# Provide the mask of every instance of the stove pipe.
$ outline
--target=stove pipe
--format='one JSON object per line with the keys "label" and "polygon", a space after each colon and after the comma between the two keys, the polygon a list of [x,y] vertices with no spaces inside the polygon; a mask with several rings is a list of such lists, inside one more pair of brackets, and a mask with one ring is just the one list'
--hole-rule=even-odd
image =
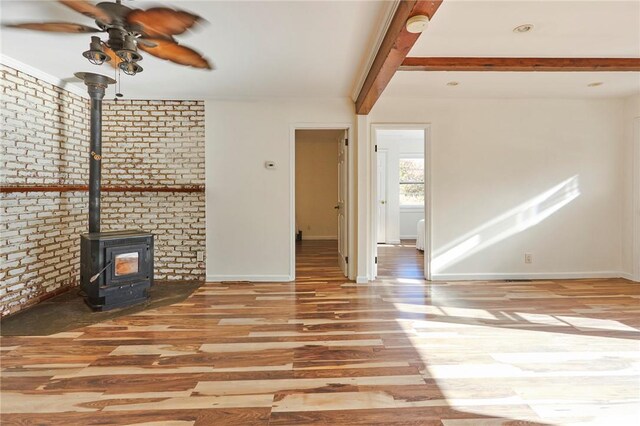
{"label": "stove pipe", "polygon": [[100,198],[101,176],[101,155],[102,101],[105,94],[105,90],[109,84],[113,84],[117,81],[109,77],[99,74],[78,72],[75,76],[84,81],[88,89],[91,105],[90,112],[91,116],[90,127],[89,200],[89,233],[100,232]]}

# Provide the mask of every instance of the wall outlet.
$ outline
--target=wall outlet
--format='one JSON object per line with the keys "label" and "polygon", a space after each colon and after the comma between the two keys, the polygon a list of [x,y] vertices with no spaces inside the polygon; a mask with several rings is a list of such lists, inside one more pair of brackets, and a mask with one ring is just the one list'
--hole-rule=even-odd
{"label": "wall outlet", "polygon": [[201,252],[197,252],[197,261],[200,262],[204,261],[204,252],[200,251]]}
{"label": "wall outlet", "polygon": [[533,262],[532,254],[530,253],[525,253],[524,258],[525,265],[526,264],[532,264]]}

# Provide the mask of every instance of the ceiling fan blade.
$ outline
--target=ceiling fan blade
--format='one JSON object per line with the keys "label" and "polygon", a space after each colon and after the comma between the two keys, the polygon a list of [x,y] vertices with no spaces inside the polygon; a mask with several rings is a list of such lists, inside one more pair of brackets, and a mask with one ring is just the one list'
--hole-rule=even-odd
{"label": "ceiling fan blade", "polygon": [[110,14],[105,11],[96,5],[84,0],[58,0],[58,2],[78,12],[95,20],[102,22],[106,24],[111,23],[113,19]]}
{"label": "ceiling fan blade", "polygon": [[141,33],[150,38],[167,37],[184,33],[188,29],[192,27],[197,23],[202,21],[202,18],[188,12],[170,9],[168,8],[158,7],[145,10],[137,9],[133,10],[127,15],[126,19],[129,24],[138,27]]}
{"label": "ceiling fan blade", "polygon": [[10,24],[3,25],[4,27],[40,31],[67,33],[92,33],[101,32],[101,30],[96,28],[74,23],[56,22],[49,22],[47,23],[32,23]]}
{"label": "ceiling fan blade", "polygon": [[138,47],[142,50],[156,57],[174,62],[182,65],[191,66],[197,68],[208,69],[210,70],[214,68],[209,64],[208,60],[199,53],[188,47],[179,45],[175,42],[162,39],[150,39],[150,41],[156,44],[156,46],[152,47],[142,44],[138,44]]}

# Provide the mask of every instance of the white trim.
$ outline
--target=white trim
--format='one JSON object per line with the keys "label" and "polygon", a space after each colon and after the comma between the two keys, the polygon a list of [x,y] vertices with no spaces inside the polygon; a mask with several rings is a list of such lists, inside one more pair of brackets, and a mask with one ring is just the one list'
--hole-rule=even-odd
{"label": "white trim", "polygon": [[303,238],[302,236],[303,241],[312,240],[337,240],[338,238],[338,236],[337,235],[331,236],[305,236],[303,232]]}
{"label": "white trim", "polygon": [[432,165],[430,123],[408,123],[404,124],[396,123],[391,124],[373,123],[371,127],[371,137],[367,138],[368,144],[362,144],[359,146],[365,146],[370,154],[369,172],[365,190],[369,196],[369,201],[367,205],[371,218],[367,245],[370,249],[368,260],[368,275],[370,280],[374,280],[375,260],[377,253],[377,211],[374,194],[377,189],[377,164],[375,152],[377,130],[424,130],[424,136],[425,188],[424,212],[425,216],[425,247],[424,264],[425,278],[428,280],[432,279],[431,270],[431,260],[433,251],[432,242],[432,219],[433,215],[432,190]]}
{"label": "white trim", "polygon": [[633,260],[632,271],[632,275],[631,279],[640,283],[640,116],[634,119],[632,144],[633,160],[632,164],[633,172],[633,198],[632,202],[633,208],[632,215],[633,225],[633,237],[632,256]]}
{"label": "white trim", "polygon": [[[370,229],[371,216],[370,207],[370,197],[372,191],[368,188],[370,175],[371,151],[368,147],[370,143],[369,126],[368,115],[356,115],[357,125],[357,144],[358,142],[357,159],[357,203],[358,207],[357,212],[357,237],[358,241],[357,246],[357,273],[358,279],[362,279],[371,275],[369,258],[371,258],[371,246],[368,241],[374,236],[370,234]],[[377,241],[377,236],[372,240]]]}
{"label": "white trim", "polygon": [[415,235],[400,235],[400,240],[406,240],[408,239],[413,240],[417,239],[417,235],[413,234]]}
{"label": "white trim", "polygon": [[446,274],[448,273],[432,274],[432,281],[484,281],[493,280],[524,279],[539,280],[562,279],[580,279],[603,278],[623,278],[625,273],[618,271],[591,271],[587,272],[562,272],[528,273],[458,273]]}
{"label": "white trim", "polygon": [[620,278],[623,278],[632,281],[636,281],[634,278],[633,274],[625,272],[621,272],[621,274]]}
{"label": "white trim", "polygon": [[292,281],[292,277],[287,275],[206,275],[206,282],[236,282],[240,281],[253,282],[288,282]]}
{"label": "white trim", "polygon": [[388,246],[396,244],[399,244],[403,241],[397,240],[388,240],[383,243],[376,243],[376,245]]}
{"label": "white trim", "polygon": [[347,196],[347,249],[349,260],[347,264],[347,278],[352,280],[356,277],[355,258],[356,249],[355,238],[355,193],[355,155],[354,144],[355,134],[352,123],[303,123],[290,123],[290,162],[289,166],[290,174],[290,192],[289,196],[290,202],[290,257],[289,264],[290,277],[289,281],[295,281],[296,257],[295,245],[296,241],[295,200],[295,142],[296,144],[295,132],[297,129],[304,130],[324,130],[329,129],[342,130],[346,130],[348,139],[347,152],[348,159],[347,170],[348,189]]}
{"label": "white trim", "polygon": [[[35,78],[54,85],[64,90],[87,99],[89,98],[88,92],[84,88],[83,86],[78,86],[27,64],[10,57],[4,54],[0,54],[0,63],[7,66],[29,75]],[[78,79],[78,84],[82,81]]]}
{"label": "white trim", "polygon": [[357,276],[356,281],[357,284],[367,284],[369,281],[368,277],[364,276]]}

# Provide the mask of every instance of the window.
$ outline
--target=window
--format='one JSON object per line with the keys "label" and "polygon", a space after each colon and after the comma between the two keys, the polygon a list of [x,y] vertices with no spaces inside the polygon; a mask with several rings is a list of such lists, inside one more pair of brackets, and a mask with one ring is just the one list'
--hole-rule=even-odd
{"label": "window", "polygon": [[138,256],[139,258],[138,252],[131,252],[133,253],[120,254],[115,257],[115,276],[121,276],[125,275],[134,274],[138,272]]}
{"label": "window", "polygon": [[400,158],[399,163],[400,202],[400,207],[424,207],[424,158]]}

